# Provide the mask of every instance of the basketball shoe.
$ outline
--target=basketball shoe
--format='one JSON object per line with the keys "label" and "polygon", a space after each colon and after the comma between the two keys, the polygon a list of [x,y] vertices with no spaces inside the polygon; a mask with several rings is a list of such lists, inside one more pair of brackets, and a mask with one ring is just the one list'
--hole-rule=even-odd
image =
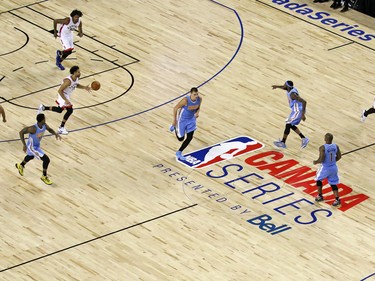
{"label": "basketball shoe", "polygon": [[45,184],[50,185],[53,183],[48,177],[49,176],[42,176],[41,179]]}
{"label": "basketball shoe", "polygon": [[24,174],[24,168],[21,164],[17,163],[15,165],[18,170],[19,173],[22,177]]}

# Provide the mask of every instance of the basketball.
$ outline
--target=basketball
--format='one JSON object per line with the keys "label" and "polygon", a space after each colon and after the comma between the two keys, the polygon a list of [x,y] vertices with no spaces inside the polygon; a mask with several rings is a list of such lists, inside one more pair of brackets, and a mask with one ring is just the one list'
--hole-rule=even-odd
{"label": "basketball", "polygon": [[100,82],[96,81],[93,81],[91,84],[91,86],[92,90],[96,90],[95,91],[99,90],[101,85]]}

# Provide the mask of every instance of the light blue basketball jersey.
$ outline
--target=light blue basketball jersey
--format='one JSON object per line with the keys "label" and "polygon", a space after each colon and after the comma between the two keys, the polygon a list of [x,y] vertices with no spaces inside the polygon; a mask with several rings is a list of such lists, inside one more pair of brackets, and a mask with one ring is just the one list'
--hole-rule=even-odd
{"label": "light blue basketball jersey", "polygon": [[46,130],[46,128],[45,124],[41,127],[43,128],[39,128],[37,124],[34,124],[35,128],[36,126],[36,130],[35,134],[29,134],[28,144],[32,144],[35,148],[36,147],[40,146],[40,142]]}
{"label": "light blue basketball jersey", "polygon": [[288,91],[286,92],[288,100],[289,105],[291,109],[291,112],[289,116],[286,121],[289,124],[294,125],[298,125],[301,121],[302,117],[302,113],[303,107],[302,103],[296,100],[294,100],[291,98],[291,94],[295,93],[298,97],[299,94],[297,89],[296,88],[292,88],[288,93]]}
{"label": "light blue basketball jersey", "polygon": [[325,157],[323,163],[322,161],[322,165],[317,172],[316,179],[317,181],[320,180],[328,179],[328,183],[332,185],[336,185],[340,182],[338,174],[338,168],[336,162],[336,157],[338,149],[336,144],[324,144],[325,152]]}
{"label": "light blue basketball jersey", "polygon": [[325,152],[325,157],[323,162],[322,163],[323,167],[331,167],[336,166],[336,157],[338,149],[336,144],[332,143],[333,144],[324,144]]}
{"label": "light blue basketball jersey", "polygon": [[290,108],[295,111],[302,111],[303,105],[302,107],[302,103],[296,100],[293,100],[291,97],[292,92],[298,96],[299,96],[298,90],[296,88],[292,88],[288,93],[287,91],[287,96]]}
{"label": "light blue basketball jersey", "polygon": [[201,100],[199,96],[197,99],[197,100],[193,102],[190,97],[190,95],[188,95],[186,96],[187,100],[187,105],[182,107],[181,109],[180,116],[181,119],[193,119],[194,117],[194,115],[198,109],[200,105]]}
{"label": "light blue basketball jersey", "polygon": [[46,130],[46,126],[44,124],[42,128],[39,128],[37,124],[33,125],[36,127],[36,132],[33,134],[29,134],[29,137],[27,143],[27,152],[26,152],[28,155],[36,157],[38,159],[39,159],[44,156],[44,152],[40,147],[40,142]]}

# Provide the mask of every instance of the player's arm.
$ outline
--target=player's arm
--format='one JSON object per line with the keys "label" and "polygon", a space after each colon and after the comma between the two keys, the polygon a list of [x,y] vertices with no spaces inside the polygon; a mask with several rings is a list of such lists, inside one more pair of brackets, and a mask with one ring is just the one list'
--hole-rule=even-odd
{"label": "player's arm", "polygon": [[0,105],[0,114],[2,115],[3,121],[4,122],[6,122],[6,117],[4,108]]}
{"label": "player's arm", "polygon": [[85,86],[84,86],[80,84],[79,85],[78,83],[77,88],[82,89],[84,89],[88,91],[91,91],[91,87],[89,85]]}
{"label": "player's arm", "polygon": [[58,93],[65,102],[66,105],[70,105],[70,104],[69,100],[65,97],[64,90],[70,86],[71,85],[71,81],[69,79],[65,78],[63,81],[63,82],[58,90]]}
{"label": "player's arm", "polygon": [[200,104],[194,115],[196,119],[197,117],[198,119],[200,111],[203,99],[202,98],[201,96],[200,99]]}
{"label": "player's arm", "polygon": [[185,96],[173,109],[173,118],[172,125],[175,126],[176,126],[177,120],[177,114],[178,112],[182,107],[187,105],[187,99]]}
{"label": "player's arm", "polygon": [[320,145],[319,152],[319,157],[318,159],[313,161],[313,164],[318,164],[323,162],[325,157],[325,152],[324,145],[322,145],[321,147]]}
{"label": "player's arm", "polygon": [[284,85],[272,85],[272,89],[278,89],[287,90],[286,85],[285,87],[285,83]]}
{"label": "player's arm", "polygon": [[340,160],[342,156],[341,152],[339,148],[339,146],[337,146],[337,147],[336,162]]}
{"label": "player's arm", "polygon": [[26,127],[22,129],[19,133],[20,139],[23,145],[23,151],[26,152],[26,144],[24,136],[26,134],[35,134],[36,132],[36,127],[34,126],[28,126],[30,127]]}
{"label": "player's arm", "polygon": [[54,135],[55,135],[55,136],[57,140],[61,140],[61,136],[56,133],[53,129],[46,124],[45,123],[46,129],[47,131]]}
{"label": "player's arm", "polygon": [[80,21],[80,23],[78,27],[78,36],[81,37],[83,36],[82,21]]}
{"label": "player's arm", "polygon": [[68,16],[67,18],[61,19],[54,19],[53,22],[54,37],[56,38],[57,36],[57,24],[65,24],[65,25],[69,24],[70,19]]}
{"label": "player's arm", "polygon": [[294,93],[293,93],[290,95],[291,99],[296,100],[302,103],[302,120],[305,121],[306,119],[305,115],[307,103],[304,99]]}

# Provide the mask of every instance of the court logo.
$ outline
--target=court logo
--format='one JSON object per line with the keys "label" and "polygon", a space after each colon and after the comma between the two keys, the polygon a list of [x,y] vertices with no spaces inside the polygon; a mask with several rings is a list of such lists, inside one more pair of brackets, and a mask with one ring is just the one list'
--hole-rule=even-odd
{"label": "court logo", "polygon": [[240,156],[250,152],[256,151],[263,148],[265,145],[247,136],[239,136],[213,145],[199,150],[197,150],[185,155],[186,160],[181,160],[176,160],[192,168],[200,169],[220,162]]}

